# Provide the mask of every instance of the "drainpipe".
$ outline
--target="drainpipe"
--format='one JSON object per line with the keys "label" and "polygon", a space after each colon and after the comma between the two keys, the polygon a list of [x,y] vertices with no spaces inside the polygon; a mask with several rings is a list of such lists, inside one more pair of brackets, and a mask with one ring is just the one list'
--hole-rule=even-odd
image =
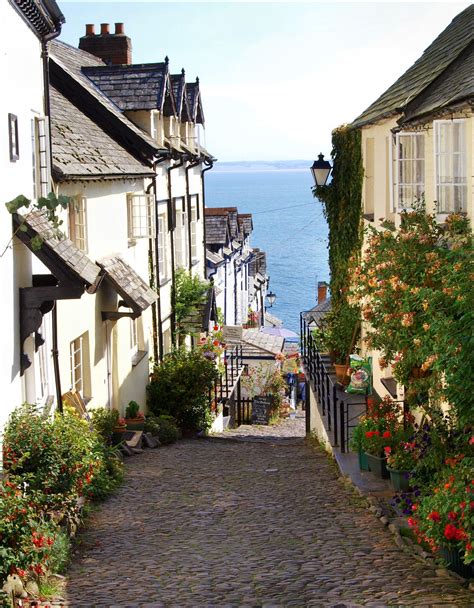
{"label": "drainpipe", "polygon": [[[206,235],[205,214],[204,210],[205,206],[205,192],[204,173],[209,170],[213,168],[213,165],[216,159],[213,159],[209,161],[204,159],[204,163],[209,166],[201,170],[201,175],[202,197],[202,207],[203,211],[202,215],[203,217],[203,239],[204,257],[204,261],[206,258]],[[200,215],[199,212],[199,204],[198,207],[198,220]]]}
{"label": "drainpipe", "polygon": [[62,414],[63,410],[61,385],[60,380],[59,362],[58,339],[57,312],[57,301],[56,299],[52,311],[52,353],[53,363],[55,382],[57,405],[58,412]]}
{"label": "drainpipe", "polygon": [[[162,361],[164,349],[163,340],[162,318],[161,301],[159,264],[158,255],[158,231],[159,227],[157,198],[156,189],[156,167],[170,158],[168,154],[153,163],[153,169],[155,174],[152,179],[152,184],[148,187],[147,192],[152,186],[154,191],[155,205],[154,204],[155,218],[155,254],[156,262],[155,266],[156,270],[156,284],[155,289],[158,294],[158,299],[155,307],[154,327],[153,328],[155,334],[154,339],[154,351],[155,361]],[[156,342],[156,329],[158,336],[158,345]]]}
{"label": "drainpipe", "polygon": [[234,324],[237,325],[237,271],[236,262],[234,258],[233,262],[234,276]]}
{"label": "drainpipe", "polygon": [[[188,261],[189,270],[191,273],[192,263],[191,240],[191,198],[189,184],[189,170],[197,166],[201,163],[201,159],[197,157],[196,161],[191,163],[185,168],[186,186],[187,215],[188,223],[188,254],[189,252]],[[197,214],[197,221],[199,218],[199,203],[196,208]]]}
{"label": "drainpipe", "polygon": [[176,325],[175,300],[175,261],[174,238],[174,231],[176,227],[174,209],[172,197],[171,172],[173,170],[182,167],[184,163],[184,156],[182,156],[178,163],[172,166],[168,167],[167,172],[169,208],[168,210],[169,214],[169,227],[171,227],[171,260],[172,278],[171,301],[172,308],[171,315],[171,324],[172,344],[175,344]]}
{"label": "drainpipe", "polygon": [[227,260],[225,260],[224,265],[224,280],[225,278],[224,287],[224,324],[227,324]]}

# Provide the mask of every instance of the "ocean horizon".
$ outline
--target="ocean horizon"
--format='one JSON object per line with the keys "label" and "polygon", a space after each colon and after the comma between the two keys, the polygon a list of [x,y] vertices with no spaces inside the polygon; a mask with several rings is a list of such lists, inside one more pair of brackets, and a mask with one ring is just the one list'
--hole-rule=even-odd
{"label": "ocean horizon", "polygon": [[254,229],[251,238],[251,246],[264,250],[267,255],[267,273],[270,277],[270,288],[277,296],[275,303],[268,311],[283,321],[284,327],[299,333],[299,313],[316,305],[318,281],[329,281],[329,272],[327,258],[327,225],[323,215],[321,203],[313,197],[311,188],[313,183],[309,169],[289,169],[262,170],[210,171],[206,176],[206,207],[236,206],[239,213],[252,213]]}

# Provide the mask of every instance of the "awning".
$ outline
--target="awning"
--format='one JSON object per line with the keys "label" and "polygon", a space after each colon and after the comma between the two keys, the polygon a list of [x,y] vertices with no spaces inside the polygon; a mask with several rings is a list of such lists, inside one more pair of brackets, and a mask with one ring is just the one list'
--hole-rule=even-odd
{"label": "awning", "polygon": [[124,261],[122,257],[116,254],[102,258],[97,262],[105,272],[105,277],[123,299],[127,306],[139,315],[157,300],[158,296],[131,266]]}
{"label": "awning", "polygon": [[267,325],[273,327],[282,327],[283,325],[283,321],[278,318],[270,313],[266,311],[265,314],[265,325]]}
{"label": "awning", "polygon": [[206,249],[206,259],[213,264],[218,265],[224,262],[224,258],[218,254],[210,251]]}

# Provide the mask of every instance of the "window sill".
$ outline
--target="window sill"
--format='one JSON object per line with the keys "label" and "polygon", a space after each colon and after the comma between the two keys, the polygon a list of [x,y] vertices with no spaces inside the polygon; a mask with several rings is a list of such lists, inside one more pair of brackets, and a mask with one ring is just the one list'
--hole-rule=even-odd
{"label": "window sill", "polygon": [[133,367],[137,366],[146,356],[148,353],[148,351],[141,351],[139,350],[133,355],[131,360],[132,366]]}
{"label": "window sill", "polygon": [[366,221],[373,222],[374,220],[374,213],[370,213],[372,214],[364,214],[363,217]]}
{"label": "window sill", "polygon": [[163,278],[165,279],[161,280],[159,286],[160,288],[165,286],[169,283],[171,282],[171,278]]}
{"label": "window sill", "polygon": [[195,266],[198,264],[199,264],[200,260],[198,258],[194,259],[193,257],[192,262],[192,264],[190,265]]}

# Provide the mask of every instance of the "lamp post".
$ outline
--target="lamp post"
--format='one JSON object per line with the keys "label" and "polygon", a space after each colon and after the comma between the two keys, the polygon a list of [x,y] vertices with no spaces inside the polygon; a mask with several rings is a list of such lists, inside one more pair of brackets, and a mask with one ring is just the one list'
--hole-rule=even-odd
{"label": "lamp post", "polygon": [[328,160],[324,160],[324,156],[321,152],[318,156],[318,160],[314,162],[311,168],[315,184],[317,187],[326,185],[326,183],[332,168]]}
{"label": "lamp post", "polygon": [[271,308],[275,302],[276,298],[276,294],[275,294],[271,291],[266,294],[267,303],[269,308]]}

